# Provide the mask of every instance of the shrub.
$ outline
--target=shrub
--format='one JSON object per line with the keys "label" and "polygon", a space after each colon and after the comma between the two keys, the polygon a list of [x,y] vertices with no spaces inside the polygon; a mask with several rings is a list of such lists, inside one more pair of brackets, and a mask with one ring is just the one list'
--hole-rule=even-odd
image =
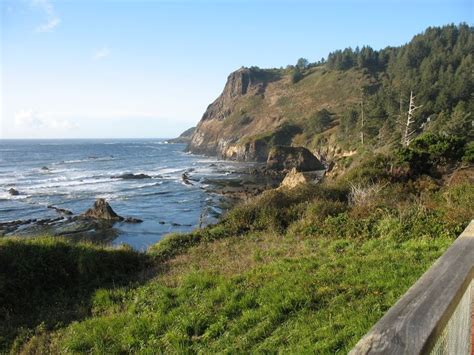
{"label": "shrub", "polygon": [[334,216],[346,211],[348,207],[346,203],[339,201],[317,200],[308,204],[304,217],[306,219],[313,223],[320,223],[324,221],[326,217],[330,216]]}
{"label": "shrub", "polygon": [[464,154],[465,140],[459,137],[451,135],[448,136],[430,133],[426,133],[418,137],[407,147],[400,149],[397,154],[400,162],[409,164],[411,172],[416,175],[432,173],[432,170],[437,167],[460,161]]}
{"label": "shrub", "polygon": [[350,184],[368,185],[393,179],[392,171],[395,163],[394,157],[388,155],[379,154],[367,157],[360,163],[351,168],[343,177],[343,182]]}
{"label": "shrub", "polygon": [[319,111],[318,111],[312,115],[309,119],[307,123],[309,129],[313,134],[318,133],[320,133],[324,131],[330,127],[332,120],[331,114],[328,110],[324,109],[323,109]]}
{"label": "shrub", "polygon": [[292,140],[294,136],[301,133],[303,129],[297,125],[286,122],[279,127],[278,127],[276,131],[269,137],[269,142],[268,142],[270,146],[283,145],[291,145]]}
{"label": "shrub", "polygon": [[295,84],[300,81],[303,77],[303,75],[301,71],[298,67],[295,67],[292,72],[291,76],[291,80],[293,84]]}
{"label": "shrub", "polygon": [[375,201],[378,196],[380,192],[385,186],[379,183],[367,185],[356,184],[350,183],[351,189],[349,196],[349,203],[353,206],[366,206],[370,203]]}
{"label": "shrub", "polygon": [[469,142],[466,146],[464,154],[462,160],[466,163],[474,164],[474,142]]}

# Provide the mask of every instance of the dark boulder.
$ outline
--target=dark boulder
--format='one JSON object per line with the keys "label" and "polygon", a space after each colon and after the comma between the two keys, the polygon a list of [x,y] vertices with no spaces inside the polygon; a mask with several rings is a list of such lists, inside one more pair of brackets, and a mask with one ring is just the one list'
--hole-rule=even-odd
{"label": "dark boulder", "polygon": [[137,218],[131,217],[126,217],[123,221],[126,223],[133,223],[131,224],[141,223],[144,221],[142,220]]}
{"label": "dark boulder", "polygon": [[44,171],[49,171],[50,169],[48,167],[44,166],[40,169]]}
{"label": "dark boulder", "polygon": [[20,194],[19,191],[15,190],[17,189],[12,188],[11,187],[8,191],[10,195],[14,196],[18,196]]}
{"label": "dark boulder", "polygon": [[95,202],[92,208],[88,209],[83,215],[83,217],[94,219],[106,220],[111,221],[123,221],[124,218],[116,214],[112,207],[107,203],[105,199],[99,197]]}
{"label": "dark boulder", "polygon": [[48,205],[47,208],[52,209],[59,213],[67,215],[73,215],[72,211],[66,209],[60,208],[50,205]]}
{"label": "dark boulder", "polygon": [[189,185],[194,185],[189,181],[190,179],[189,174],[186,172],[185,171],[182,175],[182,180],[184,184]]}
{"label": "dark boulder", "polygon": [[113,179],[146,179],[151,178],[151,176],[144,174],[140,174],[127,173],[123,174],[110,177]]}
{"label": "dark boulder", "polygon": [[266,167],[271,170],[282,171],[289,171],[294,168],[298,171],[307,171],[324,170],[325,168],[323,164],[307,149],[303,147],[275,146],[269,151]]}

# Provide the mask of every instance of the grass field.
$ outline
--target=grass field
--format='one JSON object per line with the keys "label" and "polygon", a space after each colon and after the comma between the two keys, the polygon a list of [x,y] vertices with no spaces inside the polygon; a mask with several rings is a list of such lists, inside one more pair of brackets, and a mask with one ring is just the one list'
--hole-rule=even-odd
{"label": "grass field", "polygon": [[[12,278],[0,270],[0,293],[9,299],[8,325],[3,318],[3,329],[9,329],[3,339],[3,348],[14,352],[111,353],[139,352],[144,353],[169,352],[174,353],[225,352],[345,353],[449,246],[473,216],[469,208],[474,202],[474,186],[462,183],[434,190],[402,184],[390,184],[366,199],[354,199],[346,185],[325,184],[288,191],[274,189],[233,210],[218,225],[186,234],[170,235],[143,255],[127,249],[115,250],[48,238],[31,240],[5,239],[0,241],[0,259],[24,249],[33,249],[15,262],[28,279]],[[25,320],[25,312],[19,305],[26,301],[33,316]],[[75,278],[64,277],[71,266]],[[48,298],[58,305],[44,308]],[[44,318],[45,308],[50,316]],[[64,314],[64,308],[72,311]]]}

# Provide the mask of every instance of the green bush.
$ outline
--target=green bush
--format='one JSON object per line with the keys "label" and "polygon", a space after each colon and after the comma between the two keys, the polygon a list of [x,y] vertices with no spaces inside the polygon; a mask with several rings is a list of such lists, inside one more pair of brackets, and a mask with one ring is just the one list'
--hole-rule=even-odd
{"label": "green bush", "polygon": [[398,152],[398,157],[400,162],[409,164],[411,172],[416,175],[433,173],[433,169],[448,164],[459,162],[465,153],[465,139],[452,135],[448,136],[430,133],[426,133],[418,137],[407,147],[402,148]]}
{"label": "green bush", "polygon": [[284,124],[277,128],[275,132],[271,136],[269,140],[269,146],[284,145],[291,145],[292,140],[294,136],[302,132],[301,126],[285,122]]}
{"label": "green bush", "polygon": [[293,84],[295,84],[300,81],[303,77],[303,74],[300,69],[301,68],[295,67],[292,72],[291,75],[291,80]]}
{"label": "green bush", "polygon": [[323,132],[331,126],[332,118],[331,114],[328,110],[324,109],[320,110],[315,113],[309,118],[307,122],[307,125],[309,132],[306,132],[310,134],[315,134]]}
{"label": "green bush", "polygon": [[346,184],[360,184],[364,185],[387,181],[392,179],[393,176],[391,172],[395,164],[395,160],[391,155],[377,154],[366,157],[359,163],[354,165],[342,178],[342,182]]}
{"label": "green bush", "polygon": [[466,146],[464,154],[462,160],[466,163],[474,164],[474,142],[469,142]]}

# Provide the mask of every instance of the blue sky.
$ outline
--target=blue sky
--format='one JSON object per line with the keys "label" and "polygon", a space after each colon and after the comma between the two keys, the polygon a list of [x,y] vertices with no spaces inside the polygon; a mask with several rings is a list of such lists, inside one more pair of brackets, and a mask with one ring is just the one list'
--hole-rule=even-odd
{"label": "blue sky", "polygon": [[473,4],[471,0],[353,1],[345,0],[321,1],[275,0],[178,0],[174,1],[132,0],[1,0],[1,45],[0,52],[1,74],[1,109],[0,138],[63,138],[172,137],[198,122],[207,106],[220,94],[228,74],[242,66],[278,67],[295,63],[300,56],[315,62],[332,50],[368,44],[377,49],[390,45],[394,46],[404,44],[427,27],[452,23],[473,22]]}

